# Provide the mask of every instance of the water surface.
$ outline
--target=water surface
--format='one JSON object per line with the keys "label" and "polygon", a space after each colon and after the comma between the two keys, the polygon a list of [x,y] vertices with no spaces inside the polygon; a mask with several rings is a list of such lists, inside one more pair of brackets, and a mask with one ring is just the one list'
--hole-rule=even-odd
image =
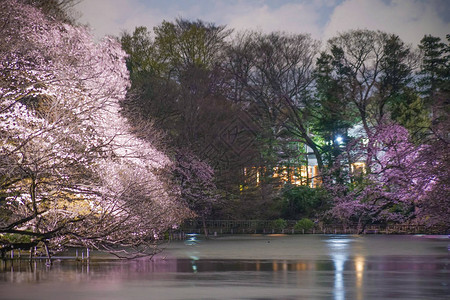
{"label": "water surface", "polygon": [[237,235],[208,240],[195,239],[184,242],[173,242],[165,246],[164,252],[152,259],[142,259],[130,261],[104,260],[92,259],[90,263],[62,259],[56,260],[52,266],[46,266],[44,261],[36,261],[30,264],[28,260],[0,262],[0,299],[61,299],[65,300],[78,299],[100,300],[106,299],[268,299],[450,299],[450,239],[444,236],[401,236],[299,235],[292,236],[272,235]]}

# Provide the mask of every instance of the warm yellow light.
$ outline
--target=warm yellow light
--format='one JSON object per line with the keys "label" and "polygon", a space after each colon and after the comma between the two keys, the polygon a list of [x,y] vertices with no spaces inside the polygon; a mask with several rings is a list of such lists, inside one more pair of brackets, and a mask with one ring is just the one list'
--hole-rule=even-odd
{"label": "warm yellow light", "polygon": [[278,265],[277,261],[273,261],[272,266],[273,271],[278,271]]}
{"label": "warm yellow light", "polygon": [[356,282],[356,299],[358,300],[362,300],[364,299],[363,286],[363,278],[365,261],[363,256],[356,256],[355,259]]}

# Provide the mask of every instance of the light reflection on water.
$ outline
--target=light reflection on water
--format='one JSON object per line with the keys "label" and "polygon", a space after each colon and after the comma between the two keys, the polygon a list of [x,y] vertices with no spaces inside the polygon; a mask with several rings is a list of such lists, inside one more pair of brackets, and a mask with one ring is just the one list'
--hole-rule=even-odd
{"label": "light reflection on water", "polygon": [[344,264],[347,259],[349,244],[352,240],[350,239],[330,239],[326,241],[331,253],[332,259],[334,263],[334,288],[333,292],[335,300],[344,300],[345,298],[344,277],[343,279]]}
{"label": "light reflection on water", "polygon": [[107,260],[93,260],[89,263],[69,260],[56,260],[52,266],[46,266],[44,261],[0,261],[0,299],[62,299],[66,300],[79,299],[99,300],[108,299],[261,299],[358,299],[447,299],[450,294],[450,259],[448,249],[449,241],[442,238],[393,237],[357,236],[310,236],[251,236],[228,237],[188,244],[182,242],[170,244],[164,254],[154,258],[129,261]]}

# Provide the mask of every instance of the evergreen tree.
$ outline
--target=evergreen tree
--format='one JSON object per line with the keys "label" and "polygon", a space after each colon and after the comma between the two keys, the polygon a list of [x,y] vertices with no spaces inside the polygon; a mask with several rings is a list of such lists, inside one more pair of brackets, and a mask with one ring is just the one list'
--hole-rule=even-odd
{"label": "evergreen tree", "polygon": [[429,35],[425,35],[420,42],[419,48],[422,52],[423,57],[419,75],[418,85],[421,93],[427,100],[428,105],[432,105],[433,97],[436,92],[448,78],[448,58],[446,54],[448,47],[441,40],[441,38]]}

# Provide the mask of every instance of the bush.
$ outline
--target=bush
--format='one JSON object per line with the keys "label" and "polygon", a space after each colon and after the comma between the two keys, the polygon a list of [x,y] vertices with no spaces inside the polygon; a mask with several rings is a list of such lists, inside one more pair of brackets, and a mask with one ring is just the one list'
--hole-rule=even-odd
{"label": "bush", "polygon": [[277,230],[281,230],[286,228],[287,226],[287,221],[283,219],[280,218],[275,220],[272,223],[272,225],[273,229]]}
{"label": "bush", "polygon": [[297,219],[301,217],[310,218],[316,215],[321,215],[323,211],[327,210],[329,205],[328,196],[325,190],[321,188],[311,188],[307,186],[289,186],[284,186],[282,193],[280,211],[281,209],[281,217],[288,220]]}
{"label": "bush", "polygon": [[311,220],[307,218],[304,218],[300,220],[294,225],[294,229],[297,231],[302,231],[306,232],[314,227],[314,222]]}

